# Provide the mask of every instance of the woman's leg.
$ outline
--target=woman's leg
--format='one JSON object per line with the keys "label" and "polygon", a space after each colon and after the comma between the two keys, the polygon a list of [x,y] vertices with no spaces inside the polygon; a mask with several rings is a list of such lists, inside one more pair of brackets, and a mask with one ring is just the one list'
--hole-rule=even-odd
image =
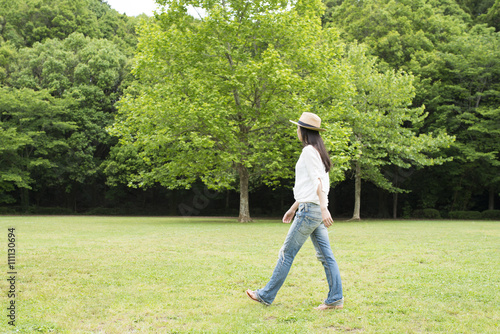
{"label": "woman's leg", "polygon": [[311,235],[311,239],[316,250],[316,254],[319,261],[323,264],[329,287],[329,291],[327,299],[323,302],[327,305],[339,305],[343,304],[343,296],[341,279],[339,269],[331,248],[328,236],[328,230],[322,223]]}
{"label": "woman's leg", "polygon": [[309,236],[317,227],[321,222],[310,218],[307,214],[307,212],[299,209],[285,240],[284,244],[280,250],[279,257],[271,278],[265,287],[254,292],[257,298],[266,305],[270,305],[274,300],[279,290],[283,284],[288,274],[295,257],[298,252]]}

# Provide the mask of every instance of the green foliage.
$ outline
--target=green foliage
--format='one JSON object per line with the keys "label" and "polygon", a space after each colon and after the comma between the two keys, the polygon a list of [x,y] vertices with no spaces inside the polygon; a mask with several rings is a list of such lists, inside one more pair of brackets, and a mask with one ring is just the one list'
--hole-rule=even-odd
{"label": "green foliage", "polygon": [[[500,33],[494,32],[492,28],[487,28],[483,26],[476,26],[468,34],[458,37],[443,47],[443,51],[436,54],[442,60],[431,65],[435,68],[435,75],[441,79],[435,82],[430,90],[436,95],[429,107],[437,111],[429,118],[433,121],[427,128],[445,128],[450,134],[454,134],[457,140],[449,154],[455,156],[455,163],[449,164],[449,168],[456,176],[469,175],[464,179],[456,178],[453,187],[458,192],[480,192],[491,188],[500,190],[500,177],[498,171],[500,164],[500,110],[498,106],[500,102]],[[459,204],[457,208],[467,209],[465,205]]]}
{"label": "green foliage", "polygon": [[75,213],[70,208],[58,207],[30,207],[27,211],[31,214],[42,215],[72,215]]}
{"label": "green foliage", "polygon": [[[486,16],[496,10],[498,1],[475,2],[471,1],[430,0],[408,1],[368,0],[363,1],[347,0],[340,3],[333,1],[327,2],[328,10],[323,20],[326,25],[333,25],[342,29],[342,36],[348,40],[357,40],[366,44],[370,52],[380,58],[382,68],[399,68],[415,74],[413,106],[425,105],[428,116],[419,126],[417,131],[422,133],[443,132],[455,136],[456,142],[444,153],[455,160],[447,163],[441,172],[439,168],[435,175],[445,174],[444,178],[430,180],[427,188],[416,186],[422,198],[431,197],[440,192],[449,199],[447,210],[466,209],[474,204],[472,197],[488,189],[498,192],[500,186],[498,176],[499,147],[498,136],[499,121],[498,117],[499,93],[498,88],[500,64],[498,34],[492,29],[474,23],[485,22],[492,26],[498,16]],[[437,183],[442,190],[435,190]]]}
{"label": "green foliage", "polygon": [[[129,58],[137,43],[135,28],[142,18],[132,18],[118,13],[101,0],[23,0],[15,2],[0,0],[0,84],[20,92],[26,89],[52,95],[51,103],[65,105],[65,119],[76,127],[57,140],[65,145],[65,154],[44,154],[45,164],[36,171],[28,168],[7,169],[27,144],[23,144],[25,134],[12,124],[13,118],[8,123],[3,119],[1,136],[11,143],[0,152],[0,158],[10,162],[3,169],[0,201],[13,201],[6,193],[20,188],[29,189],[36,183],[34,190],[40,192],[55,187],[64,192],[74,191],[76,184],[102,182],[102,163],[107,156],[110,148],[115,142],[105,131],[106,126],[111,125],[116,102],[122,94],[122,90],[131,79]],[[38,142],[30,142],[36,149],[40,148]],[[26,135],[31,141],[34,136]],[[3,108],[8,110],[11,106],[7,105]],[[42,172],[45,167],[49,172]],[[9,147],[17,145],[17,149]]]}
{"label": "green foliage", "polygon": [[482,219],[489,220],[500,220],[500,210],[486,210],[481,213]]}
{"label": "green foliage", "polygon": [[0,215],[14,215],[18,213],[15,208],[8,207],[4,207],[0,206]]}
{"label": "green foliage", "polygon": [[[61,175],[58,166],[64,159],[69,149],[67,138],[76,128],[75,123],[70,120],[70,114],[73,104],[71,99],[55,99],[45,90],[35,91],[28,89],[16,89],[0,87],[0,135],[4,144],[0,150],[2,161],[0,172],[0,190],[4,192],[13,190],[14,188],[31,189],[34,182],[43,179],[56,183]],[[7,197],[2,201],[9,201]],[[27,201],[23,204],[27,206]]]}
{"label": "green foliage", "polygon": [[85,216],[86,215],[111,216],[114,215],[133,215],[136,210],[135,210],[131,212],[128,210],[124,209],[120,209],[112,208],[114,209],[99,207],[95,207],[85,212]]}
{"label": "green foliage", "polygon": [[137,187],[135,183],[130,181],[130,175],[136,175],[147,168],[145,162],[140,157],[136,147],[131,145],[116,145],[111,148],[109,156],[103,163],[104,172],[107,176],[107,184],[113,186],[120,184],[126,184],[132,187]]}
{"label": "green foliage", "polygon": [[482,15],[484,15],[488,13],[491,7],[495,4],[496,0],[456,0],[456,1],[465,12],[469,13],[472,17],[476,18]]}
{"label": "green foliage", "polygon": [[[17,52],[13,62],[9,65],[12,70],[6,81],[18,91],[26,88],[51,94],[58,103],[71,103],[66,108],[66,119],[76,126],[78,130],[67,134],[61,139],[67,149],[63,158],[50,155],[46,158],[50,160],[51,170],[58,175],[58,185],[70,191],[74,183],[82,183],[94,180],[101,172],[101,163],[106,158],[113,141],[104,128],[112,123],[115,102],[120,98],[129,70],[129,65],[126,57],[115,44],[109,41],[85,37],[79,33],[74,33],[64,40],[50,39],[42,43],[35,43],[32,48],[22,48]],[[39,187],[50,185],[52,181],[44,180],[47,174],[41,174],[38,184]]]}
{"label": "green foliage", "polygon": [[16,56],[17,51],[11,43],[0,42],[0,85],[6,84],[6,80],[9,76],[12,70],[11,67],[12,64],[17,55]]}
{"label": "green foliage", "polygon": [[[1,119],[0,134],[2,145],[0,152],[1,167],[0,202],[14,202],[13,194],[21,194],[24,210],[28,210],[28,190],[36,191],[38,199],[47,193],[74,192],[81,185],[95,187],[97,182],[103,182],[101,165],[115,141],[106,133],[105,127],[111,125],[115,109],[114,105],[131,79],[129,58],[137,43],[134,27],[145,17],[131,18],[112,10],[107,3],[97,0],[23,0],[16,2],[0,0],[0,86],[15,88],[2,97],[4,115]],[[18,128],[11,114],[12,108],[11,94],[26,94],[26,90],[34,93],[33,104],[37,104],[39,99],[48,99],[50,104],[65,106],[65,120],[75,128],[57,137],[54,145],[64,146],[65,154],[59,153],[47,154],[40,144],[34,139],[34,135],[24,128]],[[27,167],[22,157],[27,148],[42,152],[37,169]],[[37,115],[41,124],[48,113]],[[20,106],[25,110],[31,110],[30,106]],[[52,118],[47,116],[46,123],[51,122]]]}
{"label": "green foliage", "polygon": [[43,43],[36,43],[33,47],[20,49],[13,66],[13,73],[8,81],[10,85],[19,88],[24,87],[34,89],[48,89],[53,96],[60,97],[70,95],[82,103],[81,107],[92,107],[108,112],[113,110],[113,105],[121,94],[120,85],[128,73],[127,58],[114,44],[106,40],[86,37],[79,33],[75,33],[62,41],[55,39],[48,40]]}
{"label": "green foliage", "polygon": [[[158,1],[170,7],[153,19],[121,15],[102,0],[0,0],[0,203],[14,203],[19,195],[23,200],[24,210],[28,210],[28,190],[40,199],[51,193],[64,193],[64,198],[79,194],[92,199],[103,187],[105,170],[108,185],[148,186],[158,182],[169,187],[188,187],[198,179],[215,188],[236,188],[242,170],[247,170],[251,191],[263,183],[271,188],[282,186],[293,174],[293,165],[301,148],[287,119],[297,119],[303,110],[319,113],[327,130],[323,137],[335,163],[330,176],[335,185],[360,161],[362,178],[394,193],[412,189],[415,198],[404,207],[407,216],[416,208],[439,208],[443,212],[487,208],[481,199],[486,191],[495,194],[490,205],[496,204],[500,187],[500,108],[500,0],[475,1],[471,0],[326,0],[323,5],[318,1]],[[396,177],[410,166],[426,166],[454,158],[443,165],[419,169],[404,183]],[[114,133],[122,135],[120,146],[104,129],[112,125],[117,105],[121,111]],[[131,73],[131,57],[137,46],[136,26],[142,21],[142,38],[134,63],[137,82]],[[188,4],[206,8],[208,15],[198,20],[185,13]],[[439,149],[451,143],[445,132],[457,138],[443,156]],[[368,47],[361,49],[354,40]]]}
{"label": "green foliage", "polygon": [[479,21],[487,24],[490,26],[495,28],[497,32],[500,32],[500,0],[495,0],[495,3],[489,8],[487,13],[480,16],[479,17]]}
{"label": "green foliage", "polygon": [[331,7],[324,19],[325,23],[333,25],[343,30],[346,39],[352,41],[356,40],[366,44],[371,52],[393,68],[408,70],[410,62],[431,51],[439,44],[449,40],[453,36],[458,34],[466,29],[467,23],[471,22],[470,16],[463,11],[454,0],[405,0],[401,1],[379,0],[366,0],[361,2],[356,0],[345,0],[339,5]]}
{"label": "green foliage", "polygon": [[404,72],[397,72],[393,70],[378,71],[375,57],[366,56],[366,50],[362,45],[350,44],[346,53],[345,62],[352,67],[351,80],[355,84],[357,94],[352,100],[348,110],[339,116],[353,128],[351,141],[356,149],[354,162],[360,164],[362,178],[371,181],[379,187],[395,192],[403,191],[384,176],[384,166],[397,166],[401,168],[408,168],[413,165],[422,166],[440,164],[447,160],[436,155],[441,148],[449,146],[452,142],[453,138],[441,132],[417,135],[416,130],[420,127],[427,115],[424,111],[424,107],[412,108],[411,104],[416,91],[413,86],[413,76]]}
{"label": "green foliage", "polygon": [[441,219],[441,216],[439,211],[435,209],[423,209],[421,210],[414,210],[412,216],[413,218],[426,219]]}
{"label": "green foliage", "polygon": [[[29,134],[22,133],[18,133],[16,128],[7,126],[4,122],[0,121],[0,141],[2,144],[0,147],[0,155],[2,158],[2,163],[0,166],[0,203],[11,203],[15,201],[14,198],[5,194],[17,188],[30,188],[29,184],[31,181],[28,171],[22,170],[22,165],[19,160],[18,153],[20,151],[29,144],[33,143],[33,141]],[[0,118],[3,119],[2,115],[0,113]]]}
{"label": "green foliage", "polygon": [[135,26],[138,22],[136,18],[130,18],[111,9],[107,3],[100,0],[21,0],[13,2],[8,0],[0,0],[0,35],[6,41],[10,41],[18,47],[26,46],[30,47],[37,42],[42,42],[48,39],[64,39],[73,33],[77,32],[92,38],[104,38],[114,42],[131,53],[137,42],[135,35]]}
{"label": "green foliage", "polygon": [[[111,132],[120,137],[120,145],[129,151],[137,151],[145,166],[130,176],[133,182],[142,187],[158,182],[169,188],[188,187],[199,178],[212,189],[235,188],[238,174],[242,180],[247,170],[253,182],[276,186],[281,179],[293,177],[293,167],[300,149],[293,126],[287,120],[298,118],[303,111],[313,111],[319,114],[330,127],[325,140],[340,154],[332,157],[337,168],[332,179],[339,180],[346,162],[340,151],[347,147],[348,130],[337,124],[334,112],[350,93],[351,88],[344,74],[345,67],[340,63],[341,45],[333,30],[322,31],[318,14],[322,4],[318,1],[290,3],[279,1],[234,1],[228,2],[164,1],[168,8],[152,22],[145,22],[141,27],[134,72],[138,79],[119,103],[119,115]],[[184,10],[190,4],[200,6],[207,11],[207,17],[195,22]]]}
{"label": "green foliage", "polygon": [[449,218],[452,219],[475,220],[483,219],[482,218],[481,212],[477,211],[452,211],[450,212],[449,213]]}
{"label": "green foliage", "polygon": [[[348,124],[338,121],[331,123],[327,121],[322,121],[323,126],[329,130],[321,134],[325,145],[329,151],[333,164],[330,171],[330,181],[335,184],[345,180],[345,174],[349,171],[352,157],[355,155],[356,150],[356,146],[351,145],[352,129]],[[335,115],[332,119],[338,119]]]}

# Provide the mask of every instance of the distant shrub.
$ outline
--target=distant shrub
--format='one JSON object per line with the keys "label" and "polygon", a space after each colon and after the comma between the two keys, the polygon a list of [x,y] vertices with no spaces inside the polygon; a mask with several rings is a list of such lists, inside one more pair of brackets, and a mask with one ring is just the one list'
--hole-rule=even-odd
{"label": "distant shrub", "polygon": [[412,209],[408,201],[405,201],[405,202],[402,209],[402,218],[406,219],[410,219],[412,216]]}
{"label": "distant shrub", "polygon": [[136,215],[144,216],[146,215],[153,216],[161,214],[144,208],[140,208],[128,207],[130,208],[122,207],[107,208],[105,207],[96,207],[88,210],[83,213],[86,215],[119,216],[138,216]]}
{"label": "distant shrub", "polygon": [[11,207],[0,207],[0,215],[11,215],[16,214],[18,213],[16,209]]}
{"label": "distant shrub", "polygon": [[438,210],[434,209],[422,209],[420,210],[414,210],[413,212],[413,216],[414,218],[431,219],[439,219],[442,217],[441,216]]}
{"label": "distant shrub", "polygon": [[449,218],[454,219],[473,220],[481,220],[482,216],[481,212],[477,211],[452,211],[450,212],[449,213]]}
{"label": "distant shrub", "polygon": [[30,206],[26,208],[23,208],[19,206],[14,206],[10,207],[0,207],[0,215],[10,215],[17,214],[26,215],[24,214],[33,215],[70,215],[74,214],[73,210],[69,208],[59,207],[48,207]]}
{"label": "distant shrub", "polygon": [[29,212],[30,214],[49,215],[70,215],[74,214],[73,210],[69,208],[59,207],[37,207],[33,206],[29,208]]}
{"label": "distant shrub", "polygon": [[85,212],[85,215],[119,215],[124,214],[124,210],[121,210],[117,208],[113,208],[95,207],[97,208],[93,208]]}
{"label": "distant shrub", "polygon": [[489,220],[500,220],[500,210],[485,210],[487,211],[483,211],[481,215],[482,215],[482,219]]}

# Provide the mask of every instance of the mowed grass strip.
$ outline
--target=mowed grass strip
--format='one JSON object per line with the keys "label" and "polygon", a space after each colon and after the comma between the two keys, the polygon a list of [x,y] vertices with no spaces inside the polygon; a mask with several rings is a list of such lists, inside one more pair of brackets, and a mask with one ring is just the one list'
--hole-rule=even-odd
{"label": "mowed grass strip", "polygon": [[442,221],[373,221],[354,223],[339,222],[329,229],[333,251],[339,264],[344,286],[345,306],[343,310],[320,312],[313,310],[326,296],[328,288],[322,266],[316,259],[313,246],[309,239],[297,256],[287,279],[272,306],[268,307],[253,302],[246,297],[244,290],[262,288],[270,277],[289,226],[276,221],[259,221],[248,224],[240,224],[231,219],[197,218],[101,217],[48,217],[18,216],[0,218],[4,275],[7,279],[7,227],[15,227],[17,237],[16,328],[7,325],[8,281],[2,280],[1,305],[5,315],[0,317],[0,332],[35,333],[349,333],[494,333],[500,332],[500,222]]}

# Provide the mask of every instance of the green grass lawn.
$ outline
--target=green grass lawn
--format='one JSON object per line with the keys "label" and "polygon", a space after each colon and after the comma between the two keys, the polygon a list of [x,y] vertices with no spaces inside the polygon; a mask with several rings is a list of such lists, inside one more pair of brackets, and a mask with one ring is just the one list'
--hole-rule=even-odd
{"label": "green grass lawn", "polygon": [[[249,224],[241,224],[229,219],[194,218],[88,217],[47,217],[20,216],[16,217],[0,217],[0,254],[2,267],[0,332],[40,333],[359,333],[498,333],[500,329],[500,222],[442,221],[374,221],[354,223],[339,222],[329,229],[333,250],[339,264],[344,286],[345,309],[323,312],[312,310],[326,297],[327,285],[323,269],[315,257],[312,243],[308,240],[295,260],[288,278],[272,306],[267,307],[247,299],[244,290],[262,288],[270,277],[289,226],[275,221],[259,221]],[[7,325],[8,286],[7,277],[7,227],[15,227],[17,240],[16,327]]]}

